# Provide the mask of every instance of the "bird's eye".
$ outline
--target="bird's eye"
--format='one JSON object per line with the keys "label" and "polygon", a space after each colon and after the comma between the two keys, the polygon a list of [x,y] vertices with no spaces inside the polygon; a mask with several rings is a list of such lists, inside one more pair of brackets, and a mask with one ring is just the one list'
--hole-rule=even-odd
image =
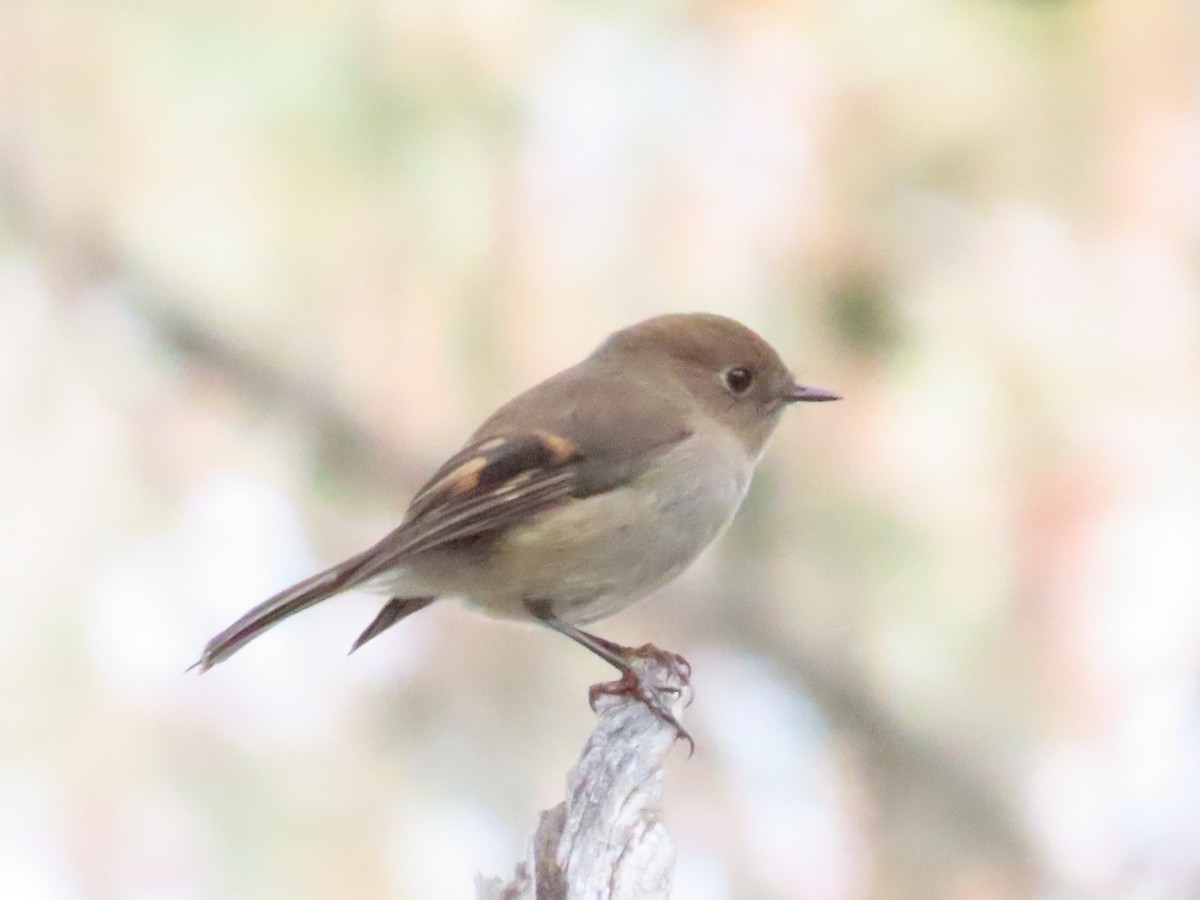
{"label": "bird's eye", "polygon": [[734,394],[743,394],[749,389],[753,381],[753,376],[751,372],[743,367],[734,367],[727,370],[723,373],[723,381],[727,388]]}

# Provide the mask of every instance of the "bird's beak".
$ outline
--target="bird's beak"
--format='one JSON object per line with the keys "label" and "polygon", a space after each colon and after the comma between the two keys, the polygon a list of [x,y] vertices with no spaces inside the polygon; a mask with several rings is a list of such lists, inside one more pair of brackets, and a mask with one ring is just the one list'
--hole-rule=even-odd
{"label": "bird's beak", "polygon": [[823,402],[834,401],[842,399],[841,395],[831,391],[819,388],[799,385],[793,382],[791,388],[784,398],[786,402]]}

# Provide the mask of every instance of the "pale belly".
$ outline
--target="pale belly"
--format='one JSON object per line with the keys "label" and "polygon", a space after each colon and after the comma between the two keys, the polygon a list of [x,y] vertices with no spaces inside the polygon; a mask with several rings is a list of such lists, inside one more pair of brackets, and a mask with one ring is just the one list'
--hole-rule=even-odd
{"label": "pale belly", "polygon": [[752,463],[731,446],[729,464],[708,469],[710,475],[696,478],[697,466],[675,464],[667,469],[688,475],[671,479],[645,477],[634,484],[603,494],[577,500],[535,518],[480,555],[465,560],[460,554],[439,554],[423,559],[411,574],[438,589],[429,592],[460,594],[481,605],[489,613],[503,617],[530,618],[524,604],[528,600],[549,601],[556,617],[581,625],[613,614],[643,598],[678,576],[727,525],[746,494]]}

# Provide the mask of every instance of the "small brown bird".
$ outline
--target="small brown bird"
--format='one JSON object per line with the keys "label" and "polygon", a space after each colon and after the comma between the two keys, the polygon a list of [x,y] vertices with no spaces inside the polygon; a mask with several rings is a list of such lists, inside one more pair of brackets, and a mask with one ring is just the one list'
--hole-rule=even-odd
{"label": "small brown bird", "polygon": [[[643,683],[630,662],[632,651],[578,627],[614,614],[677,577],[728,524],[743,499],[756,464],[785,407],[795,402],[838,400],[838,394],[798,384],[769,343],[736,321],[712,314],[675,314],[652,318],[610,335],[587,359],[524,392],[497,410],[418,492],[399,526],[373,546],[266,599],[209,641],[195,667],[203,671],[224,660],[278,622],[349,588],[363,587],[391,598],[354,643],[352,651],[445,594],[467,597],[493,615],[540,622],[580,643],[621,671],[621,681],[595,690],[632,693],[691,741],[665,705]],[[681,657],[666,656],[686,668]]]}

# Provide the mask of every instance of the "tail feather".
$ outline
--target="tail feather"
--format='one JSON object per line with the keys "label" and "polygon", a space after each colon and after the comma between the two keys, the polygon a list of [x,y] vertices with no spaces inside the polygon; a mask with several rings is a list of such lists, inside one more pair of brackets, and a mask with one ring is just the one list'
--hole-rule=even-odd
{"label": "tail feather", "polygon": [[363,565],[369,557],[364,552],[285,589],[254,607],[227,628],[212,638],[205,646],[199,660],[189,668],[203,672],[227,658],[264,632],[285,619],[363,581]]}
{"label": "tail feather", "polygon": [[404,598],[396,597],[389,600],[368,626],[353,643],[350,653],[354,652],[367,642],[371,640],[407,616],[424,608],[435,600],[436,596],[423,596]]}

